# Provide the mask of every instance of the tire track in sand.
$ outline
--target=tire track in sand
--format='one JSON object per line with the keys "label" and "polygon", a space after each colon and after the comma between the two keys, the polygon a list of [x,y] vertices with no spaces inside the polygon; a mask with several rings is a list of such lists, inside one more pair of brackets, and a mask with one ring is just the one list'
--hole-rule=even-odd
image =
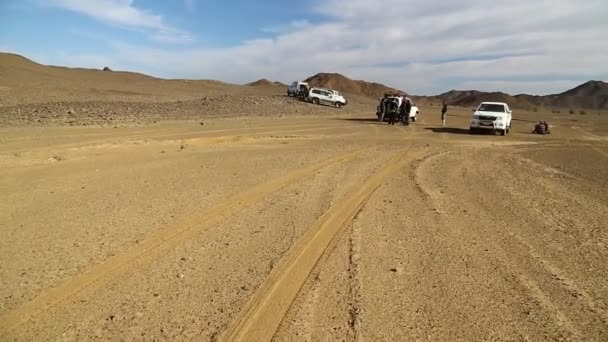
{"label": "tire track in sand", "polygon": [[605,152],[598,147],[594,145],[590,145],[593,150],[594,150],[603,156],[607,158],[608,158],[608,153]]}
{"label": "tire track in sand", "polygon": [[0,317],[0,340],[14,330],[40,314],[68,299],[93,289],[102,282],[117,278],[131,268],[154,257],[207,228],[222,221],[246,207],[255,203],[265,196],[273,193],[309,175],[318,170],[336,163],[343,162],[353,159],[361,153],[370,149],[369,147],[344,153],[299,169],[294,170],[279,178],[260,184],[242,192],[232,195],[209,208],[202,213],[186,219],[175,227],[163,230],[153,234],[137,245],[132,247],[121,253],[113,256],[72,279],[56,287],[44,291],[31,301],[6,313]]}
{"label": "tire track in sand", "polygon": [[408,158],[409,150],[397,154],[378,172],[371,177],[360,187],[347,196],[348,200],[329,210],[294,244],[289,253],[281,262],[267,279],[257,290],[220,338],[219,341],[270,341],[298,293],[317,263],[331,243],[340,237],[375,190],[381,186],[386,180],[404,167],[413,158]]}
{"label": "tire track in sand", "polygon": [[[274,129],[269,131],[253,132],[247,132],[240,134],[225,135],[219,136],[202,137],[194,135],[199,135],[204,132],[194,132],[179,134],[175,134],[160,136],[155,136],[152,138],[177,138],[173,140],[190,141],[197,141],[210,144],[217,143],[232,142],[236,139],[274,134],[280,134],[304,132],[309,132],[322,131],[340,128],[347,128],[358,127],[354,124],[343,126],[329,126],[325,125],[321,126],[304,125],[296,126],[290,126],[278,127],[280,130]],[[184,137],[184,135],[194,136],[196,137]],[[181,137],[178,140],[177,137]]]}
{"label": "tire track in sand", "polygon": [[[163,140],[170,140],[210,139],[225,139],[242,135],[246,135],[284,133],[288,130],[293,131],[297,131],[301,129],[304,131],[317,129],[322,130],[344,127],[343,125],[330,125],[322,123],[309,122],[305,123],[287,124],[259,126],[204,130],[192,128],[172,131],[153,131],[133,132],[125,134],[121,133],[117,136],[113,135],[107,135],[80,142],[71,142],[47,145],[35,148],[16,148],[0,150],[0,155],[11,155],[15,153],[32,152],[37,152],[49,150],[62,150],[85,149],[99,145],[112,144],[123,144],[137,141],[158,139]],[[218,133],[228,133],[224,135],[213,135]],[[16,138],[8,142],[15,143]]]}
{"label": "tire track in sand", "polygon": [[516,233],[512,232],[508,232],[507,234],[518,241],[523,246],[528,250],[528,252],[555,280],[559,282],[572,297],[582,300],[584,304],[588,307],[589,311],[600,316],[600,320],[606,324],[608,321],[608,315],[606,311],[598,305],[591,295],[580,287],[576,285],[576,282],[568,277],[564,271],[551,263],[548,259],[544,257],[529,243]]}
{"label": "tire track in sand", "polygon": [[[495,240],[486,240],[486,243],[492,246],[492,250],[498,251],[497,255],[499,260],[508,272],[526,291],[527,295],[548,313],[558,325],[562,327],[576,340],[580,340],[583,335],[575,323],[566,313],[556,300],[552,298],[550,293],[543,289],[537,280],[527,273],[525,269],[513,259],[503,245]],[[429,200],[435,211],[441,215],[447,215],[449,212],[437,208],[449,208],[453,203],[438,189],[436,189],[431,181],[425,179],[423,175],[433,175],[429,168],[432,163],[439,159],[448,155],[447,153],[442,153],[430,157],[421,159],[419,164],[414,169],[414,180],[418,188],[425,196]],[[539,262],[555,278],[556,268],[547,267],[548,262],[532,249],[533,248],[517,235],[512,233],[505,234],[513,238],[517,238],[519,242],[528,247],[528,251],[535,261]],[[577,289],[573,282],[566,281],[568,289],[588,296],[587,294]],[[484,175],[476,168],[469,168],[469,170],[476,175],[474,178],[482,178]],[[593,312],[598,312],[597,306],[590,306]],[[586,301],[588,305],[593,301]],[[563,274],[559,271],[557,274]]]}

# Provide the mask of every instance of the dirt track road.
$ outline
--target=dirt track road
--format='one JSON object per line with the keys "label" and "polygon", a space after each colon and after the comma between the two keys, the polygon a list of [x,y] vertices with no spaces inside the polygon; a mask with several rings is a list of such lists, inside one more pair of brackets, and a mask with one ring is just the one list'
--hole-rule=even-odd
{"label": "dirt track road", "polygon": [[[608,142],[605,122],[595,126],[558,120],[552,136],[529,135],[530,122],[518,122],[511,136],[471,136],[461,128],[437,129],[429,117],[409,127],[380,125],[365,117],[346,118],[236,119],[213,121],[204,126],[179,122],[141,128],[3,128],[0,143],[0,331],[0,340],[169,340],[274,341],[541,340],[608,341]],[[450,127],[466,127],[466,119],[455,117]]]}

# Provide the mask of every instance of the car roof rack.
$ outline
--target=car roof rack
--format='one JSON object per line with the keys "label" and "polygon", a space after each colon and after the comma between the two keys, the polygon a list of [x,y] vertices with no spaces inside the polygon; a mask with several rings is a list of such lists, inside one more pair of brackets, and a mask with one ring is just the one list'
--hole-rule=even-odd
{"label": "car roof rack", "polygon": [[403,97],[407,96],[406,94],[394,92],[387,92],[383,95],[386,97]]}

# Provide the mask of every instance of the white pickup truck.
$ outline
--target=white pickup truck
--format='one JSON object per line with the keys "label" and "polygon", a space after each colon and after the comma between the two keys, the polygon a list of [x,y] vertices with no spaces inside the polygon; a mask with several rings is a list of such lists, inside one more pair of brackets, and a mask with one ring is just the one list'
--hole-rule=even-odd
{"label": "white pickup truck", "polygon": [[506,103],[498,102],[483,102],[475,109],[473,109],[473,115],[470,122],[470,133],[473,134],[478,133],[483,131],[500,132],[503,136],[510,132],[512,119],[512,112]]}

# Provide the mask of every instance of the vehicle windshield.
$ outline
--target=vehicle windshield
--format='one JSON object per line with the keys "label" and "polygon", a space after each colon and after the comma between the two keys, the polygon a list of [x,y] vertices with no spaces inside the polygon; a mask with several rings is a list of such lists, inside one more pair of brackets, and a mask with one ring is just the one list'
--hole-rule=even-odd
{"label": "vehicle windshield", "polygon": [[495,112],[502,113],[506,112],[505,111],[505,109],[504,105],[496,104],[481,104],[477,111]]}

